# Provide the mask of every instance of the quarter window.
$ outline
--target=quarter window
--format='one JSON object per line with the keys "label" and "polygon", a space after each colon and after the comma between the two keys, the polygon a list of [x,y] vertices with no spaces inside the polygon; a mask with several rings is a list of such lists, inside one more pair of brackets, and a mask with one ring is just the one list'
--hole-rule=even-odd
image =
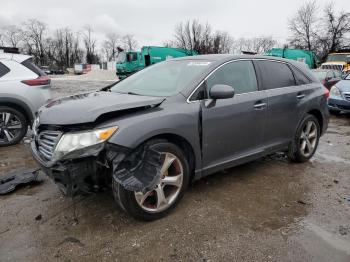
{"label": "quarter window", "polygon": [[4,65],[0,62],[0,78],[7,74],[9,71],[10,73],[10,69]]}
{"label": "quarter window", "polygon": [[213,73],[206,81],[208,93],[212,86],[216,84],[223,84],[231,86],[234,88],[236,94],[246,93],[251,92],[259,90],[258,89],[257,81],[253,64],[251,61],[237,61],[225,65],[220,68]]}
{"label": "quarter window", "polygon": [[292,72],[288,65],[284,63],[271,61],[257,61],[261,74],[262,82],[264,90],[265,89],[271,89],[284,87],[293,86],[295,85],[295,80]]}
{"label": "quarter window", "polygon": [[296,81],[298,85],[303,85],[310,84],[311,82],[306,76],[297,69],[294,69],[293,71]]}

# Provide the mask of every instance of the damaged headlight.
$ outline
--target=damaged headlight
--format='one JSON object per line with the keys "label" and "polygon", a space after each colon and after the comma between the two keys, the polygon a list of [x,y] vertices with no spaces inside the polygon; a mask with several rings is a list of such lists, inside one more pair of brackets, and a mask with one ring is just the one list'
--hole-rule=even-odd
{"label": "damaged headlight", "polygon": [[68,153],[91,146],[99,144],[104,142],[110,138],[118,129],[117,125],[116,127],[111,127],[102,129],[98,129],[90,131],[81,132],[73,133],[67,133],[62,136],[55,149],[53,156],[53,160],[57,160],[61,158]]}

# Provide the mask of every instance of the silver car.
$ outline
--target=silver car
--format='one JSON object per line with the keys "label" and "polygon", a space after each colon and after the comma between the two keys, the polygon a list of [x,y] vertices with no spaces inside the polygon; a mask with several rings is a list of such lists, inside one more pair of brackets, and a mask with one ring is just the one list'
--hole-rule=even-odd
{"label": "silver car", "polygon": [[50,80],[43,71],[34,64],[30,56],[19,54],[6,53],[2,52],[0,55],[0,147],[12,145],[18,143],[27,133],[28,126],[30,126],[38,109],[50,99]]}

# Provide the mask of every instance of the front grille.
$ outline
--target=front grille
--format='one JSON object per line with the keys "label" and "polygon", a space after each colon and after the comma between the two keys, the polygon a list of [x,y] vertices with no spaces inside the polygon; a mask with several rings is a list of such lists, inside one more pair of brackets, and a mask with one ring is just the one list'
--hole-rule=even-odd
{"label": "front grille", "polygon": [[343,65],[331,64],[324,64],[320,66],[322,67],[320,68],[325,69],[330,69],[342,71],[344,66]]}
{"label": "front grille", "polygon": [[38,150],[42,156],[46,160],[51,160],[53,155],[54,150],[58,142],[61,137],[62,133],[58,131],[43,131],[38,134],[37,141]]}
{"label": "front grille", "polygon": [[348,101],[350,101],[350,93],[343,93],[344,98]]}

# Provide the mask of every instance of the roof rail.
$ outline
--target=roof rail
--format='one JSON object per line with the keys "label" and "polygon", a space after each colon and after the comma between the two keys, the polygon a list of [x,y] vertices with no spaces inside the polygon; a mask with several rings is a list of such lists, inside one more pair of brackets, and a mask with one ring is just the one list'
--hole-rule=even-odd
{"label": "roof rail", "polygon": [[19,53],[19,49],[16,47],[6,47],[0,46],[0,54],[1,52],[6,53],[20,54]]}

